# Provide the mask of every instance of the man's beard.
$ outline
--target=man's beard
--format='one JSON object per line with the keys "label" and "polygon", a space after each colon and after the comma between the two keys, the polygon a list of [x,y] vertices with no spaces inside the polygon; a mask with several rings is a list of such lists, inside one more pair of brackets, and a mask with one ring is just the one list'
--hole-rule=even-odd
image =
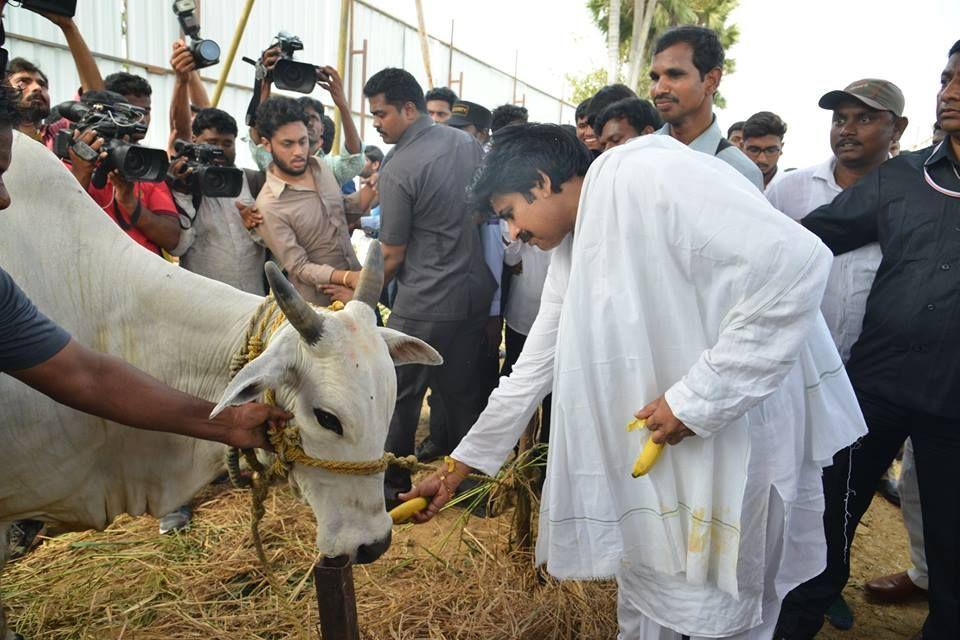
{"label": "man's beard", "polygon": [[305,173],[310,163],[304,163],[303,169],[296,170],[279,159],[275,154],[271,154],[273,163],[285,173],[294,176],[299,176]]}
{"label": "man's beard", "polygon": [[20,102],[20,109],[22,116],[26,121],[39,126],[47,116],[49,116],[51,111],[50,107],[41,100],[34,100],[28,99]]}

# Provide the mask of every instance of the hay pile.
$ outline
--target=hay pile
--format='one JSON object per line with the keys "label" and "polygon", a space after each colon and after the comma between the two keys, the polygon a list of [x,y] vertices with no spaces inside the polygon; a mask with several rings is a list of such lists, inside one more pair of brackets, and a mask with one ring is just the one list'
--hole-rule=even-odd
{"label": "hay pile", "polygon": [[[192,528],[181,535],[158,536],[156,519],[122,517],[105,532],[70,534],[48,540],[29,555],[7,566],[1,590],[13,627],[31,640],[129,638],[141,639],[222,638],[317,638],[317,611],[310,569],[316,560],[313,513],[281,486],[272,491],[261,530],[277,579],[284,584],[280,597],[266,584],[249,540],[249,493],[218,486],[199,500]],[[364,639],[453,638],[513,639],[610,638],[616,635],[614,584],[605,582],[561,583],[535,575],[529,556],[510,551],[511,512],[490,519],[472,518],[464,524],[461,510],[449,509],[428,525],[395,527],[393,547],[375,564],[354,568],[360,626]]]}

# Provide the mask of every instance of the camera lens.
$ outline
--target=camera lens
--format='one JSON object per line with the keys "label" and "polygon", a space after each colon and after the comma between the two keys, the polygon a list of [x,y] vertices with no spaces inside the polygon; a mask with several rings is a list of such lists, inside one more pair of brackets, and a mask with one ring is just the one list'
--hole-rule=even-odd
{"label": "camera lens", "polygon": [[195,50],[195,54],[209,64],[215,64],[219,61],[220,53],[220,47],[214,40],[201,40]]}

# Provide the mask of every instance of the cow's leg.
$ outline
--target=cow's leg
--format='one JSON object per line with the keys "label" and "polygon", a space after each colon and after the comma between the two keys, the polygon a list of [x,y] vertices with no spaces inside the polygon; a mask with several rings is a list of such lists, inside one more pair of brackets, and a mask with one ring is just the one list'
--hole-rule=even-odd
{"label": "cow's leg", "polygon": [[3,605],[2,592],[2,573],[7,559],[8,551],[8,535],[9,529],[12,523],[8,522],[0,522],[0,640],[23,640],[23,637],[9,629],[6,623],[6,618]]}

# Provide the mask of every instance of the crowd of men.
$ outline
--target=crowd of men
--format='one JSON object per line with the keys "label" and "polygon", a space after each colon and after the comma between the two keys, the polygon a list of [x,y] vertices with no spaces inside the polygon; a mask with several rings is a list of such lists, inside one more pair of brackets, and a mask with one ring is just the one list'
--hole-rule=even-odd
{"label": "crowd of men", "polygon": [[[888,79],[863,79],[824,93],[816,106],[834,114],[828,136],[833,155],[815,166],[792,170],[779,166],[788,126],[776,114],[762,110],[722,131],[713,110],[725,53],[713,30],[685,25],[663,32],[654,48],[649,102],[621,83],[606,86],[576,107],[575,127],[528,123],[527,109],[510,103],[491,110],[442,86],[425,91],[408,71],[387,67],[368,78],[362,90],[387,154],[360,138],[336,68],[316,67],[316,81],[340,113],[343,149],[333,149],[333,123],[319,99],[271,95],[271,72],[281,53],[272,45],[259,58],[247,133],[255,167],[244,169],[239,196],[211,197],[188,187],[192,173],[175,140],[214,145],[222,167],[234,167],[240,127],[233,115],[211,106],[191,52],[182,41],[173,43],[168,177],[160,182],[132,181],[114,169],[103,183],[94,178],[108,142],[93,129],[74,131],[65,163],[79,184],[135,243],[192,271],[257,295],[267,294],[263,265],[273,259],[307,301],[323,306],[351,300],[361,269],[351,238],[358,229],[382,243],[389,327],[426,341],[444,357],[442,367],[411,365],[397,368],[397,400],[385,449],[429,462],[448,455],[449,466],[414,487],[409,471],[390,467],[383,483],[388,507],[417,495],[434,496],[424,521],[459,490],[470,468],[494,473],[508,456],[530,414],[542,405],[542,441],[552,441],[538,555],[557,576],[576,578],[617,576],[622,638],[814,638],[825,619],[849,627],[853,615],[840,595],[849,577],[851,542],[879,482],[906,440],[899,491],[914,568],[867,583],[868,596],[894,603],[926,594],[931,609],[920,639],[960,638],[960,498],[949,466],[960,450],[960,375],[957,371],[960,235],[960,41],[948,50],[932,147],[900,155],[905,97]],[[133,105],[145,126],[129,142],[138,143],[151,123],[152,87],[142,76],[120,71],[103,78],[72,19],[48,15],[63,31],[81,76],[77,99],[84,105]],[[684,465],[665,465],[643,481],[602,475],[622,462],[618,436],[603,435],[635,413],[673,455],[717,456],[688,487],[673,486]],[[13,58],[6,79],[18,93],[18,130],[51,148],[70,122],[51,109],[47,74],[25,58]],[[749,457],[740,486],[715,499],[737,507],[732,562],[716,529],[694,546],[701,515],[683,505],[684,491],[708,490],[737,455]],[[677,532],[657,517],[659,531],[633,520],[645,504],[623,494],[644,481],[682,505],[681,560],[652,561],[637,535],[669,556]],[[8,326],[0,326],[0,365],[26,379],[67,344],[62,335],[19,360],[7,356]],[[608,418],[598,407],[632,379],[638,380],[627,415]],[[774,429],[762,444],[757,433],[793,415],[796,443]],[[417,425],[429,389],[430,435],[417,444]],[[186,507],[160,521],[164,533],[189,523]],[[786,459],[768,478],[759,468],[759,452]],[[593,450],[600,468],[584,469],[575,459]],[[751,565],[741,545],[757,542],[761,560]],[[578,433],[579,420],[597,424],[595,440]],[[821,407],[811,405],[811,389],[831,389]],[[0,320],[12,326],[13,306],[0,310]],[[284,415],[255,413],[258,423]],[[632,262],[644,246],[647,263]]]}

